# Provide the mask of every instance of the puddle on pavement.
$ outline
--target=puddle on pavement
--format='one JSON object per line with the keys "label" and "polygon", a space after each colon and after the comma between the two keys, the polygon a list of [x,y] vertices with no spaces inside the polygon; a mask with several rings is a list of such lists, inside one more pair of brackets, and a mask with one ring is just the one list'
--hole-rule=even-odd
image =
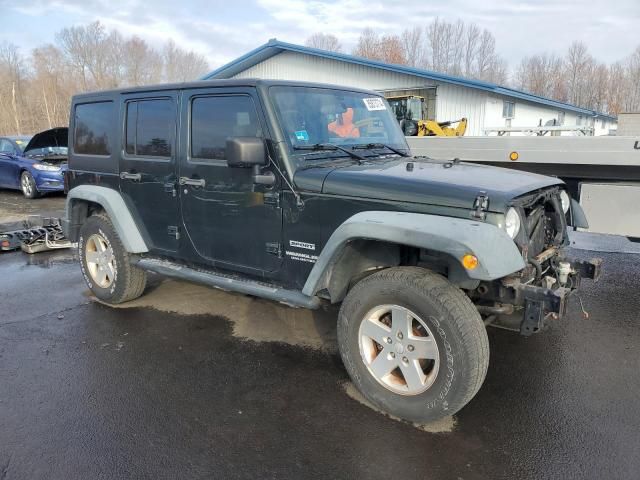
{"label": "puddle on pavement", "polygon": [[445,433],[452,432],[456,425],[456,419],[452,416],[446,417],[440,420],[431,423],[425,424],[407,422],[383,411],[373,405],[361,394],[351,382],[344,382],[342,386],[348,396],[369,408],[396,421],[413,425],[417,429],[430,433]]}
{"label": "puddle on pavement", "polygon": [[329,351],[336,351],[335,326],[337,313],[330,311],[316,311],[292,308],[268,301],[180,281],[167,279],[137,299],[127,303],[110,307],[123,309],[140,307],[153,308],[157,310],[184,315],[214,315],[226,317],[233,325],[233,335],[240,338],[263,342],[279,342]]}

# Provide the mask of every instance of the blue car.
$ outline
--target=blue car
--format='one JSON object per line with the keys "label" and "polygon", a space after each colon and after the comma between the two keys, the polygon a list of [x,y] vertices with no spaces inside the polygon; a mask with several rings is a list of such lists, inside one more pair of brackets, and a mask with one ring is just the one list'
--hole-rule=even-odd
{"label": "blue car", "polygon": [[54,128],[37,134],[30,138],[21,136],[5,137],[0,137],[0,188],[17,189],[21,190],[26,198],[32,199],[49,192],[64,191],[64,175],[67,169],[68,143],[68,128]]}

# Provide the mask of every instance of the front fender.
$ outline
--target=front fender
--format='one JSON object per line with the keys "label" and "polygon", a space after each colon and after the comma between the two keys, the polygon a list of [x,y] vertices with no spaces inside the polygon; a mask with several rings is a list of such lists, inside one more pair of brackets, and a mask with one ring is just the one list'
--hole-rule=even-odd
{"label": "front fender", "polygon": [[368,211],[356,214],[345,221],[334,231],[318,258],[302,290],[305,295],[313,296],[321,289],[325,273],[331,270],[344,247],[351,241],[357,239],[374,240],[427,249],[447,254],[460,261],[465,254],[474,254],[479,260],[479,266],[472,270],[465,270],[470,279],[490,281],[501,278],[525,268],[522,256],[512,239],[501,229],[493,225],[477,221],[425,214],[381,211]]}

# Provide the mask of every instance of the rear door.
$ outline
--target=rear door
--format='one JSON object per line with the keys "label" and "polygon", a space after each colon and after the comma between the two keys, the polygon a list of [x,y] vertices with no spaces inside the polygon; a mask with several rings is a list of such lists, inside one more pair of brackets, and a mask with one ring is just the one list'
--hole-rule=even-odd
{"label": "rear door", "polygon": [[182,129],[179,175],[181,182],[186,184],[180,186],[181,209],[185,232],[194,256],[198,261],[216,266],[258,274],[277,271],[282,261],[279,251],[282,229],[282,211],[278,204],[279,191],[277,186],[254,185],[252,168],[228,167],[225,157],[226,138],[245,136],[268,138],[265,120],[254,88],[190,89],[183,92],[181,120],[186,127]]}
{"label": "rear door", "polygon": [[151,244],[149,248],[157,253],[177,251],[179,239],[178,218],[178,205],[176,177],[176,135],[178,106],[176,91],[164,91],[143,94],[132,94],[125,97],[122,107],[123,143],[120,158],[120,189],[130,210],[134,213],[138,225],[143,226],[145,236]]}

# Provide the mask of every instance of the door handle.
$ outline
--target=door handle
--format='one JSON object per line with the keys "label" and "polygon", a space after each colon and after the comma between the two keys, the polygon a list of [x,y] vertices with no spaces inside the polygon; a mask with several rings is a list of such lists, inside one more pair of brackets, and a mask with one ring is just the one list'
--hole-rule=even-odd
{"label": "door handle", "polygon": [[182,185],[188,185],[193,186],[204,187],[206,183],[204,179],[197,179],[185,177],[180,177],[179,180],[179,184]]}
{"label": "door handle", "polygon": [[139,173],[120,172],[120,178],[124,180],[124,179],[136,181],[141,181],[142,175]]}

